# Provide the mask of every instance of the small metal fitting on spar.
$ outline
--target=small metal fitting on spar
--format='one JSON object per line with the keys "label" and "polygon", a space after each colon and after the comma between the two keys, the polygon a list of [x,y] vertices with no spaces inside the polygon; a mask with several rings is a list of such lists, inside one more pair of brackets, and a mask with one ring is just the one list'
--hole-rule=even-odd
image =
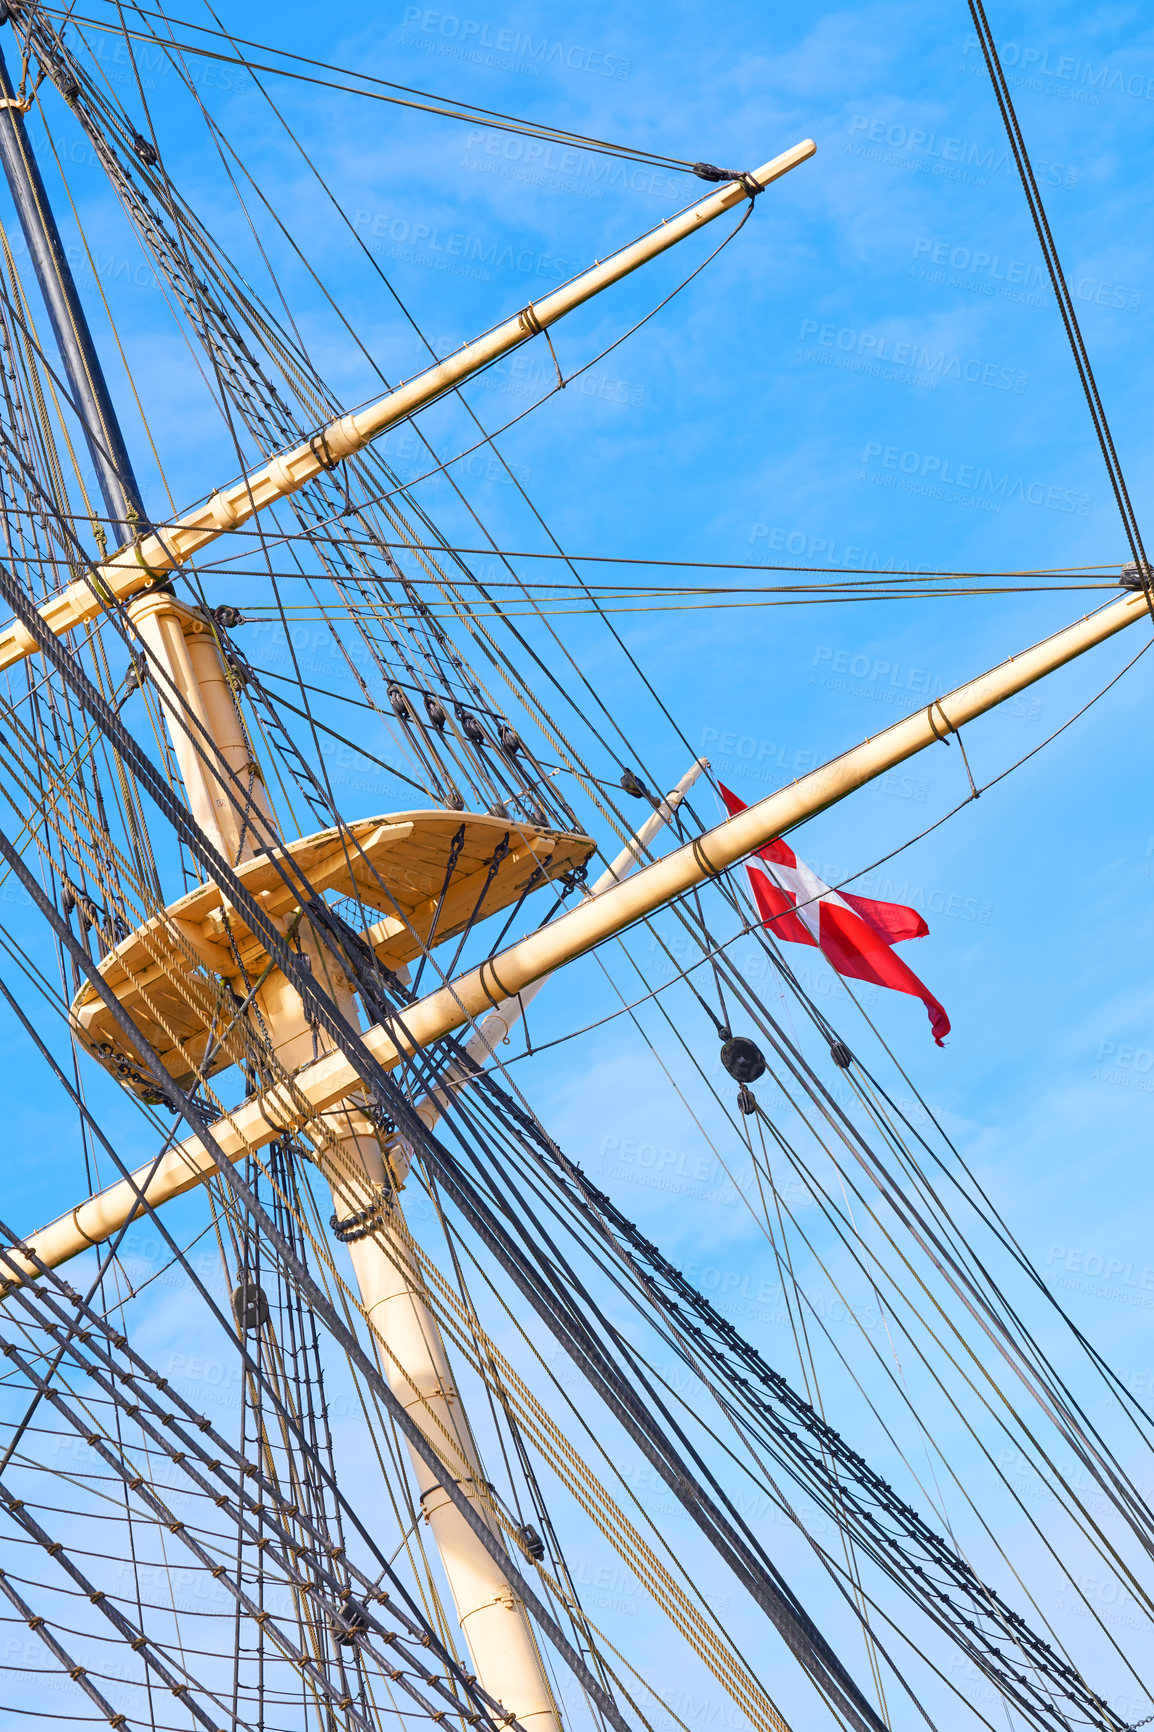
{"label": "small metal fitting on spar", "polygon": [[1148,562],[1143,565],[1131,560],[1122,566],[1120,577],[1120,587],[1132,590],[1149,589],[1154,579],[1154,570]]}

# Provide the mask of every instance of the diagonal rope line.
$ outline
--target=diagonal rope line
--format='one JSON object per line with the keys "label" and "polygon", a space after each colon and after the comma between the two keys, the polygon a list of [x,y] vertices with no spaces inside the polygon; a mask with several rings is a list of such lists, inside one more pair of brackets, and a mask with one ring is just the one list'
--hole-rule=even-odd
{"label": "diagonal rope line", "polygon": [[968,0],[969,9],[1008,137],[1091,416],[1134,562],[1143,582],[1148,588],[1150,580],[1142,539],[1068,287],[983,4],[983,0]]}

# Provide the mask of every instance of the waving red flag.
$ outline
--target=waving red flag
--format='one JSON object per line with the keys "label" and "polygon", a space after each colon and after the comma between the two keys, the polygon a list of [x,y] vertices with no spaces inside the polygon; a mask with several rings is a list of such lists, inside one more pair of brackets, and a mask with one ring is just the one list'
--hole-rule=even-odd
{"label": "waving red flag", "polygon": [[[940,1047],[951,1028],[945,1009],[891,948],[895,943],[928,934],[928,926],[916,909],[831,890],[799,859],[784,841],[779,838],[758,851],[747,863],[755,899],[763,921],[779,939],[818,947],[838,974],[920,997],[927,1007],[935,1040]],[[718,784],[730,815],[745,810],[745,803],[723,785]]]}

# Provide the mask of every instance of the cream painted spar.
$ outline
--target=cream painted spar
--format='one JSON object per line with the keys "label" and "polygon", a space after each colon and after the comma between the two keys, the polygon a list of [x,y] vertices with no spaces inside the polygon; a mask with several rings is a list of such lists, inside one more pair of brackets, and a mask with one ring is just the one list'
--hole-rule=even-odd
{"label": "cream painted spar", "polygon": [[[80,579],[41,606],[41,617],[57,636],[99,616],[109,599],[123,600],[156,586],[208,545],[367,446],[377,437],[535,336],[602,291],[735,207],[749,196],[741,181],[731,181],[508,319],[370,405],[335,420],[298,447],[281,454],[265,466],[218,491],[179,520],[122,549],[98,568],[96,586]],[[816,153],[815,142],[805,139],[747,177],[764,188]],[[0,671],[35,653],[35,642],[25,627],[13,621],[0,632]]]}
{"label": "cream painted spar", "polygon": [[[387,1029],[376,1025],[362,1036],[367,1050],[384,1067],[466,1025],[475,1024],[545,976],[788,831],[1130,625],[1152,616],[1146,594],[1133,591],[954,691],[754,805],[623,882],[613,884],[510,949],[407,1008]],[[213,1159],[193,1138],[151,1165],[84,1202],[27,1238],[37,1258],[54,1268],[116,1232],[140,1207],[141,1186],[153,1206],[193,1188],[214,1170]],[[299,1122],[298,1108],[288,1092],[274,1087],[216,1122],[212,1131],[222,1153],[233,1162]],[[361,1086],[359,1074],[342,1053],[333,1052],[304,1067],[294,1079],[294,1089],[316,1109],[332,1107]]]}
{"label": "cream painted spar", "polygon": [[[204,616],[170,593],[166,577],[204,548],[362,449],[380,434],[546,328],[561,317],[752,195],[743,181],[732,181],[367,408],[342,417],[164,529],[142,535],[99,567],[92,582],[76,582],[41,607],[41,619],[57,636],[98,617],[113,603],[126,601],[158,693],[191,811],[216,850],[235,867],[279,842],[264,782],[215,633]],[[316,1157],[331,1186],[336,1218],[343,1219],[362,1304],[388,1381],[480,1520],[499,1534],[497,1516],[437,1324],[407,1250],[407,1232],[399,1202],[380,1208],[388,1156],[366,1114],[347,1098],[355,1086],[331,1089],[320,1115],[327,1135],[317,1139]],[[523,1602],[418,1451],[410,1449],[423,1514],[435,1539],[477,1677],[490,1695],[529,1732],[561,1732],[559,1715]],[[315,1030],[293,985],[278,968],[263,972],[252,993],[284,1075],[341,1058]],[[302,906],[297,937],[312,970],[352,1027],[360,1027],[354,987],[325,949]],[[11,667],[35,651],[36,641],[24,625],[12,622],[0,635],[0,668]],[[808,140],[745,178],[763,188],[815,152]],[[71,1227],[89,1244],[80,1208],[70,1212]],[[201,954],[198,934],[185,933],[195,954]]]}
{"label": "cream painted spar", "polygon": [[[191,810],[220,853],[238,866],[278,839],[261,775],[216,638],[205,617],[166,591],[165,578],[206,547],[362,449],[373,439],[749,196],[748,185],[734,180],[372,405],[338,419],[308,440],[219,492],[175,523],[141,536],[98,568],[94,583],[75,583],[40,608],[44,623],[57,634],[96,619],[114,602],[127,602],[158,689]],[[339,1234],[347,1243],[363,1308],[388,1382],[480,1521],[499,1534],[498,1517],[440,1333],[411,1251],[402,1211],[385,1180],[404,1176],[365,1110],[359,1068],[315,1029],[289,977],[270,967],[252,990],[285,1083],[246,1102],[214,1125],[213,1138],[227,1160],[237,1160],[287,1130],[310,1124],[315,1158],[330,1184]],[[387,1068],[461,1027],[472,1026],[471,1053],[482,1058],[550,973],[743,859],[746,855],[1148,613],[1148,597],[1134,592],[894,726],[629,877],[641,849],[634,843],[578,907],[360,1036],[374,1060]],[[530,1732],[560,1732],[560,1719],[524,1605],[421,1455],[412,1453],[422,1512],[436,1543],[481,1686]],[[38,1263],[54,1267],[112,1235],[142,1211],[141,1188],[154,1207],[198,1184],[215,1169],[212,1155],[194,1138],[139,1174],[78,1205],[29,1239],[22,1272],[31,1277]],[[355,986],[325,946],[302,902],[293,921],[308,967],[350,1026],[359,1028]],[[35,652],[32,634],[15,623],[0,633],[0,669]],[[814,153],[808,140],[752,174],[764,187]],[[423,1107],[433,1117],[464,1077],[455,1072]],[[673,794],[647,827],[652,835],[676,804]],[[246,792],[240,812],[226,787],[231,780]]]}

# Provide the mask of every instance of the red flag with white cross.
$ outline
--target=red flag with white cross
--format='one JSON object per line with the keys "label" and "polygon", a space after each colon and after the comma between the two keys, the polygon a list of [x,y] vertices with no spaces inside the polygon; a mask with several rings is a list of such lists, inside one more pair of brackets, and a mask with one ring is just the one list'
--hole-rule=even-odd
{"label": "red flag with white cross", "polygon": [[[838,974],[919,997],[926,1005],[936,1043],[941,1046],[952,1025],[943,1007],[892,948],[896,943],[929,934],[927,923],[915,909],[902,905],[877,901],[829,888],[779,838],[757,851],[747,863],[755,900],[764,925],[780,940],[818,947]],[[745,803],[723,785],[718,785],[730,815],[745,810]]]}

